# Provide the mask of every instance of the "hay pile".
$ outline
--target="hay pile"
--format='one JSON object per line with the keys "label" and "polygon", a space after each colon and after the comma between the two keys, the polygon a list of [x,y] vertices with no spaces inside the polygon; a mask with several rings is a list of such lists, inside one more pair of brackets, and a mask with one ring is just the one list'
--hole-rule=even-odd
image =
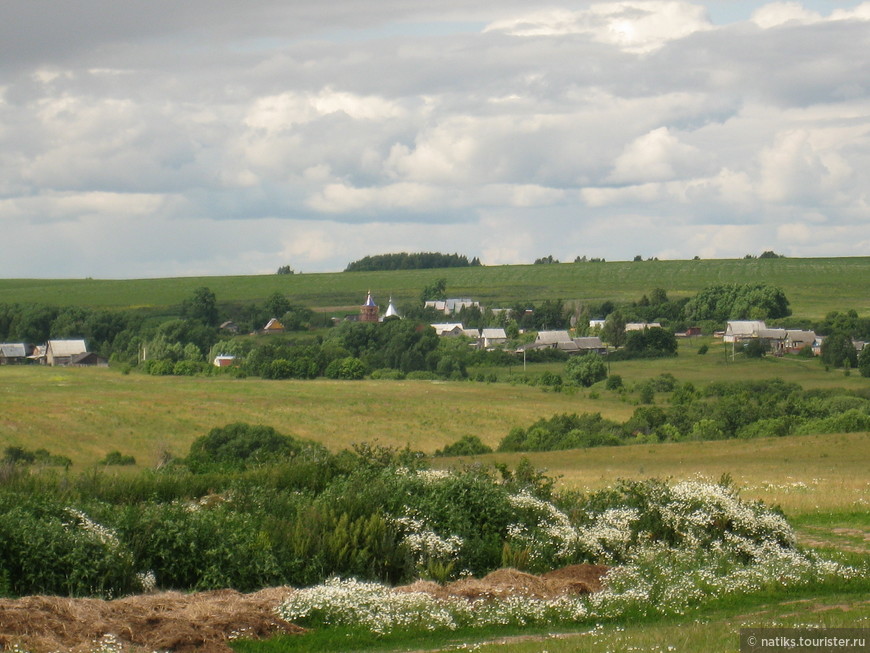
{"label": "hay pile", "polygon": [[[260,639],[279,634],[300,634],[306,630],[278,618],[274,610],[294,589],[281,586],[245,595],[230,589],[189,594],[169,592],[127,597],[110,601],[43,596],[34,596],[17,599],[0,599],[0,651],[16,645],[34,653],[61,651],[80,653],[92,651],[104,635],[111,634],[125,651],[165,651],[215,653],[232,653],[227,643],[235,638]],[[583,564],[570,566],[538,576],[511,569],[499,569],[481,579],[467,578],[443,586],[422,580],[395,591],[425,591],[437,597],[461,597],[469,599],[499,598],[518,595],[545,599],[567,594],[580,594],[598,591],[608,566]]]}
{"label": "hay pile", "polygon": [[111,601],[43,596],[35,596],[12,600],[0,600],[0,648],[9,648],[15,644],[34,653],[45,651],[90,651],[105,634],[110,634],[129,651],[200,651],[204,653],[232,653],[226,642],[240,636],[247,638],[264,638],[280,633],[302,633],[304,629],[279,619],[274,609],[292,590],[288,588],[273,588],[246,595],[232,590],[222,590],[189,594],[170,592],[128,597]]}
{"label": "hay pile", "polygon": [[416,591],[429,593],[438,598],[459,597],[470,599],[484,599],[501,598],[518,595],[541,599],[549,599],[564,595],[584,594],[599,591],[602,586],[602,579],[610,567],[602,565],[581,564],[570,566],[538,576],[507,568],[497,570],[480,579],[472,578],[462,579],[442,586],[429,581],[418,581],[411,585],[400,587],[397,591]]}

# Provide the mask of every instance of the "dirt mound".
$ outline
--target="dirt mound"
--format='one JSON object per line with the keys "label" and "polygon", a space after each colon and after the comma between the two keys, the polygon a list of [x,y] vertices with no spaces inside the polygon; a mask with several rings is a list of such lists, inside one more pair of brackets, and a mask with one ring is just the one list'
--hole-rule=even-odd
{"label": "dirt mound", "polygon": [[231,590],[223,590],[190,594],[171,592],[129,597],[110,601],[42,596],[27,597],[16,600],[0,600],[0,648],[10,648],[14,643],[29,651],[91,651],[96,641],[109,634],[128,651],[147,650],[199,651],[207,653],[231,653],[227,641],[237,637],[261,638],[280,633],[302,633],[304,629],[279,619],[274,609],[292,588],[273,588],[247,595]]}

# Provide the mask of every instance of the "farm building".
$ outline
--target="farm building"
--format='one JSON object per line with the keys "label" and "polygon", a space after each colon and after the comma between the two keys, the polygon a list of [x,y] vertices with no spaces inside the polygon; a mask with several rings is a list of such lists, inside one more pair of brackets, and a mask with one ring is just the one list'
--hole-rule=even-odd
{"label": "farm building", "polygon": [[27,356],[32,352],[33,348],[23,343],[0,343],[0,365],[21,364],[27,362]]}
{"label": "farm building", "polygon": [[213,361],[214,366],[221,368],[230,367],[235,363],[235,356],[231,355],[217,355]]}
{"label": "farm building", "polygon": [[99,355],[94,352],[84,352],[70,358],[69,366],[76,367],[108,367],[109,363],[108,359]]}
{"label": "farm building", "polygon": [[84,340],[49,340],[46,345],[45,349],[44,358],[45,364],[52,366],[65,366],[70,365],[72,358],[89,352]]}

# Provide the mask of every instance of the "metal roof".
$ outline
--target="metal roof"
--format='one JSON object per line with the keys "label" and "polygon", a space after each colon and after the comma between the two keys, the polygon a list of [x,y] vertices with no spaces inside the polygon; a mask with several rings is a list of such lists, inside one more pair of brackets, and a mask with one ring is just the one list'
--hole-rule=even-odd
{"label": "metal roof", "polygon": [[47,353],[49,349],[53,357],[63,357],[74,356],[88,351],[84,340],[80,339],[78,340],[49,340],[47,344]]}
{"label": "metal roof", "polygon": [[18,357],[22,358],[26,356],[26,349],[24,343],[0,343],[0,356],[8,358],[14,358]]}

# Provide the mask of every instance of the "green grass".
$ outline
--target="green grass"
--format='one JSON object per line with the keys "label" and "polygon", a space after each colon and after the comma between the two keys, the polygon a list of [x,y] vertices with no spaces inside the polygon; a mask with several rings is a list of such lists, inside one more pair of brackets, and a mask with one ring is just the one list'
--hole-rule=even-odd
{"label": "green grass", "polygon": [[275,291],[286,295],[294,303],[327,310],[357,308],[370,288],[383,305],[391,294],[398,304],[418,300],[421,289],[439,278],[446,278],[449,296],[470,296],[490,306],[509,305],[518,300],[562,299],[576,302],[633,301],[657,287],[666,289],[671,297],[690,296],[712,284],[762,282],[783,288],[795,315],[807,318],[822,318],[828,311],[854,309],[863,315],[870,311],[870,299],[864,289],[870,276],[870,257],[844,258],[618,262],[576,264],[495,266],[406,271],[247,276],[192,277],[163,279],[113,280],[75,279],[0,279],[0,302],[29,302],[109,308],[139,308],[162,311],[178,306],[199,286],[208,286],[222,303],[261,302]]}

